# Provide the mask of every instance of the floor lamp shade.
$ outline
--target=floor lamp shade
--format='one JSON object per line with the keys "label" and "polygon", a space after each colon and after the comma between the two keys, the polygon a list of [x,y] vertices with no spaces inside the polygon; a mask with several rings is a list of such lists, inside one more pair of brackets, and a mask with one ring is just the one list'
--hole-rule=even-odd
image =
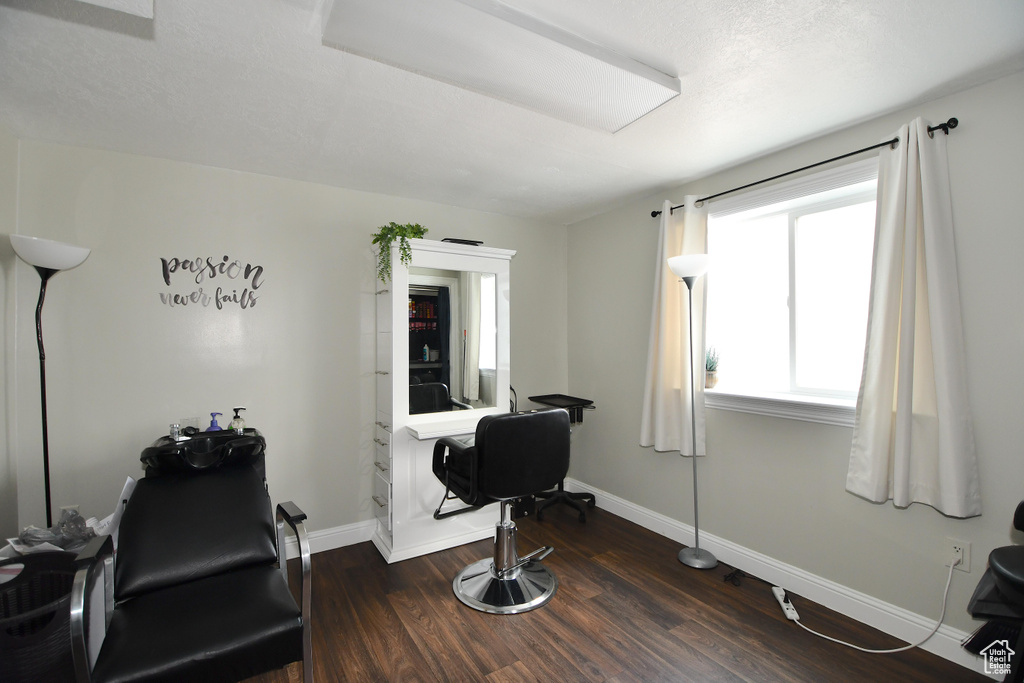
{"label": "floor lamp shade", "polygon": [[[688,566],[700,569],[711,569],[719,563],[713,554],[700,548],[699,534],[697,472],[696,416],[694,379],[692,373],[684,373],[690,376],[689,384],[692,451],[694,513],[694,530],[695,542],[693,547],[683,548],[678,554],[679,561]],[[693,286],[697,279],[706,273],[711,262],[707,254],[689,254],[668,258],[669,269],[684,282],[688,291],[689,368],[693,366],[693,329],[692,296]]]}
{"label": "floor lamp shade", "polygon": [[21,235],[11,235],[10,239],[13,248],[19,257],[30,265],[56,271],[67,270],[75,267],[83,263],[90,253],[91,249],[75,245],[39,238]]}
{"label": "floor lamp shade", "polygon": [[58,272],[76,267],[85,261],[92,250],[80,246],[39,238],[21,235],[11,235],[10,239],[13,249],[20,258],[35,268],[40,277],[40,288],[35,317],[39,361],[44,479],[44,490],[47,528],[53,526],[50,488],[45,363],[41,318],[47,283],[50,278]]}
{"label": "floor lamp shade", "polygon": [[672,257],[668,259],[668,264],[671,271],[680,278],[695,277],[700,277],[706,273],[710,265],[710,257],[706,254],[689,254]]}

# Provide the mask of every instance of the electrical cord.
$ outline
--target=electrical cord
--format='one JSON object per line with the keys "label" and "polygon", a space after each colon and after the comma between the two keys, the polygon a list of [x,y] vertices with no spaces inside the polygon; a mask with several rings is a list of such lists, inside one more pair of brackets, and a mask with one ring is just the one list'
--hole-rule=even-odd
{"label": "electrical cord", "polygon": [[[904,646],[897,648],[880,650],[861,647],[820,633],[808,627],[801,623],[798,616],[789,618],[805,630],[819,637],[866,653],[879,654],[888,654],[906,651],[918,647],[930,639],[939,629],[944,619],[947,603],[948,594],[954,569],[961,562],[958,558],[951,561],[949,572],[943,595],[941,613],[939,619],[934,628],[928,635],[917,643]],[[790,604],[787,596],[785,596],[785,603]]]}

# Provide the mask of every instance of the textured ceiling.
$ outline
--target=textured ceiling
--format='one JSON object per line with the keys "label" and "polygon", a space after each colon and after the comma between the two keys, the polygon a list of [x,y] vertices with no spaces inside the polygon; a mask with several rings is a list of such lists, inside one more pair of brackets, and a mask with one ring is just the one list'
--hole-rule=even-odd
{"label": "textured ceiling", "polygon": [[614,135],[584,128],[323,45],[319,31],[324,0],[155,0],[153,20],[73,0],[0,0],[0,124],[18,137],[143,154],[564,223],[570,223],[776,149],[1024,68],[1024,0],[597,0],[505,0],[521,10],[681,78],[682,95]]}

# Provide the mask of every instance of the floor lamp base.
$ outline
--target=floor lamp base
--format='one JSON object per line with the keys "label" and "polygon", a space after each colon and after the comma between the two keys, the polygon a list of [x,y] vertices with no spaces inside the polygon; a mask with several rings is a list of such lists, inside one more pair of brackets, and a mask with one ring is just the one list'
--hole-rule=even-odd
{"label": "floor lamp base", "polygon": [[717,566],[718,561],[713,554],[704,549],[688,547],[679,551],[678,556],[678,560],[682,563],[690,567],[698,569],[711,569]]}

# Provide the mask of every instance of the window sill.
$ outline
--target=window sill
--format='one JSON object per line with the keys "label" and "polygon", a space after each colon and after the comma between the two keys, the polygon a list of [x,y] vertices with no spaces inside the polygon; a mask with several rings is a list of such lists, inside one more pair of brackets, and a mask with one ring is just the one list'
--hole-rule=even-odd
{"label": "window sill", "polygon": [[724,393],[715,391],[705,391],[705,406],[710,408],[834,425],[851,427],[854,425],[856,408],[853,400],[832,399],[789,396],[754,396]]}

